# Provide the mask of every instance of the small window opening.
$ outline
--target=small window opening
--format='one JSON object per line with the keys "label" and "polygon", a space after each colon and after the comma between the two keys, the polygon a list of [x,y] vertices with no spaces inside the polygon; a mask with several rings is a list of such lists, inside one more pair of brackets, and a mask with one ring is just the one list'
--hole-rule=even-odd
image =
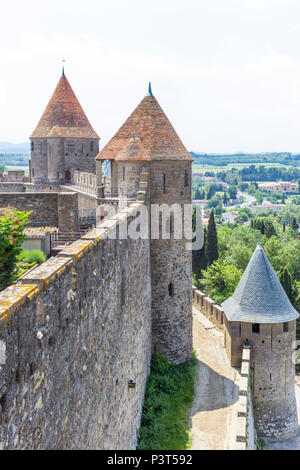
{"label": "small window opening", "polygon": [[173,237],[174,235],[174,213],[171,213],[170,218],[170,236]]}
{"label": "small window opening", "polygon": [[68,144],[68,152],[74,152],[75,150],[75,142],[73,141],[69,141]]}
{"label": "small window opening", "polygon": [[31,151],[34,151],[34,143],[35,142],[31,141]]}
{"label": "small window opening", "polygon": [[90,151],[93,152],[94,150],[94,142],[93,140],[90,144]]}
{"label": "small window opening", "polygon": [[260,329],[260,325],[258,324],[253,324],[252,327],[252,332],[254,333],[258,333],[259,335]]}
{"label": "small window opening", "polygon": [[283,324],[283,330],[284,332],[288,332],[289,331],[289,327],[288,322],[287,322]]}
{"label": "small window opening", "polygon": [[124,182],[125,178],[125,165],[122,170],[123,172],[122,177]]}
{"label": "small window opening", "polygon": [[188,187],[189,185],[189,175],[187,170],[185,170],[184,175],[184,187]]}
{"label": "small window opening", "polygon": [[174,287],[173,282],[170,282],[168,288],[169,293],[169,297],[173,297],[174,295]]}
{"label": "small window opening", "polygon": [[166,193],[166,176],[167,175],[163,174],[163,193]]}
{"label": "small window opening", "polygon": [[34,178],[34,168],[32,168],[32,175]]}

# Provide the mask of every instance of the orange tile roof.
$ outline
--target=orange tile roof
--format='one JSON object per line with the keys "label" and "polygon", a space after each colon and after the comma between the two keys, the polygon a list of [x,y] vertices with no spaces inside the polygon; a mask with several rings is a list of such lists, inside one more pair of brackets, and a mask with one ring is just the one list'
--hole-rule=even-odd
{"label": "orange tile roof", "polygon": [[150,89],[150,93],[145,97],[113,137],[97,156],[97,160],[135,161],[168,160],[186,160],[193,161],[192,157],[183,144]]}
{"label": "orange tile roof", "polygon": [[85,114],[80,104],[67,79],[63,73],[37,126],[29,138],[61,137],[68,138],[99,138],[98,134],[94,131]]}

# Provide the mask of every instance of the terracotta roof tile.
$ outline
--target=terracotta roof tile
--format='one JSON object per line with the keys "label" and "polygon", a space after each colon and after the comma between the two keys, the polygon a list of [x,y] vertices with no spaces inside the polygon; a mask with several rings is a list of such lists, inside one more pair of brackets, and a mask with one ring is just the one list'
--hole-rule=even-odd
{"label": "terracotta roof tile", "polygon": [[[193,160],[190,154],[184,146],[159,104],[155,97],[148,94],[141,102],[113,137],[97,156],[96,159],[101,160],[111,159],[124,161],[141,160]],[[136,140],[132,141],[132,134],[136,136]]]}
{"label": "terracotta roof tile", "polygon": [[60,79],[52,96],[36,128],[30,137],[31,138],[59,137],[76,138],[99,138],[98,134],[94,131],[85,114],[65,75],[63,74]]}

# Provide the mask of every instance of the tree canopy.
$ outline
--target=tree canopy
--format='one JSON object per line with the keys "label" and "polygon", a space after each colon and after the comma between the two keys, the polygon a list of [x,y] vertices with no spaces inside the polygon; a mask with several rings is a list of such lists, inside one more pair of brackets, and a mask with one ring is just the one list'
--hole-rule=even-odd
{"label": "tree canopy", "polygon": [[17,279],[17,263],[18,255],[21,253],[22,249],[21,245],[25,237],[23,230],[27,222],[30,212],[27,213],[13,209],[0,209],[0,290],[4,289]]}

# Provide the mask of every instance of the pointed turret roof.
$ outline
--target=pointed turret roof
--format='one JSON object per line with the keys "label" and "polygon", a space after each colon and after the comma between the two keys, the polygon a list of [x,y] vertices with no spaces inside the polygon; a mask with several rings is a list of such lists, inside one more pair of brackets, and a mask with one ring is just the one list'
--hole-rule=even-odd
{"label": "pointed turret roof", "polygon": [[297,319],[299,315],[290,302],[267,257],[262,247],[259,243],[252,256],[234,293],[231,297],[221,304],[224,310],[226,316],[229,321],[236,321],[252,323],[282,323],[291,321]]}
{"label": "pointed turret roof", "polygon": [[[183,144],[153,94],[152,95],[151,84],[149,84],[148,93],[137,107],[113,137],[97,156],[96,159],[101,160],[131,161],[174,160],[184,160],[193,161],[192,157]],[[136,137],[132,141],[132,135]]]}
{"label": "pointed turret roof", "polygon": [[30,138],[60,137],[71,138],[99,138],[98,134],[93,129],[66,77],[63,68],[63,73],[37,126]]}

